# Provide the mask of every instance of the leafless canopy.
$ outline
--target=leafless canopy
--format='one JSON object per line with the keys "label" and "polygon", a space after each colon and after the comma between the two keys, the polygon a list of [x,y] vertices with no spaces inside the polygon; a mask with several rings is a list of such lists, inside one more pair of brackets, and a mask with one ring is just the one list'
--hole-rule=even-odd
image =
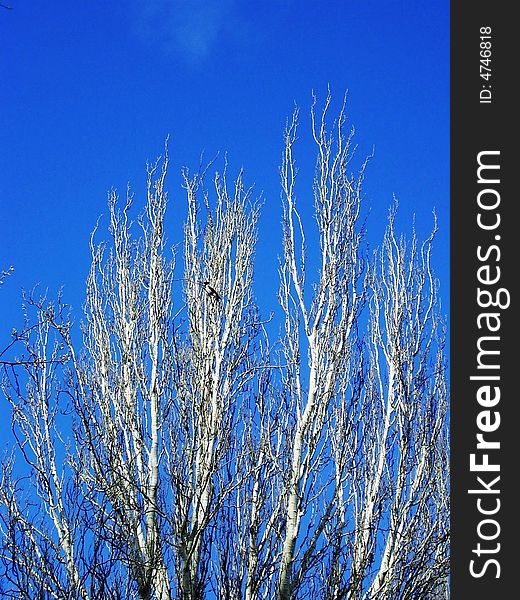
{"label": "leafless canopy", "polygon": [[167,153],[147,170],[147,197],[143,214],[133,218],[133,196],[109,195],[108,241],[100,243],[97,225],[91,237],[91,265],[80,332],[60,296],[54,303],[30,294],[25,300],[26,327],[14,335],[8,351],[18,348],[18,356],[4,363],[3,392],[12,409],[13,449],[3,460],[0,491],[0,592],[4,598],[49,599],[305,599],[447,599],[449,506],[445,329],[430,260],[437,222],[426,241],[396,232],[397,202],[392,205],[381,246],[370,255],[364,242],[362,187],[367,161],[355,168],[353,131],[346,131],[345,105],[329,131],[330,95],[321,110],[311,108],[311,129],[317,157],[314,181],[314,224],[307,223],[308,210],[298,198],[296,144],[299,111],[287,122],[280,171],[283,211],[279,272],[280,336],[271,343],[274,322],[263,321],[252,288],[260,205],[240,174],[230,184],[226,167],[208,186],[204,174],[183,172],[186,214],[182,244],[173,252],[165,239]]}

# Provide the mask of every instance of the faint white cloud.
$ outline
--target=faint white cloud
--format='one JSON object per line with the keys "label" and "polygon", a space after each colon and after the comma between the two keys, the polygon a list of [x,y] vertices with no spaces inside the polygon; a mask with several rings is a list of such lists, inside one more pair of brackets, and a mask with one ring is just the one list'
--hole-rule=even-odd
{"label": "faint white cloud", "polygon": [[137,29],[141,37],[149,41],[159,42],[166,51],[180,53],[186,60],[195,62],[199,61],[209,55],[217,43],[221,35],[229,34],[232,30],[229,26],[235,0],[143,0],[142,4],[134,3],[138,9],[136,13]]}

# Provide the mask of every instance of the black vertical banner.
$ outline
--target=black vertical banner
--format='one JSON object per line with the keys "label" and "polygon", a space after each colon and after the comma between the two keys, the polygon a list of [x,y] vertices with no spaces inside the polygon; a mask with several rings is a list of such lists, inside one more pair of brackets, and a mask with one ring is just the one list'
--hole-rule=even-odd
{"label": "black vertical banner", "polygon": [[520,526],[520,425],[518,415],[519,394],[513,378],[520,379],[520,368],[516,366],[518,353],[518,301],[513,286],[520,269],[519,191],[512,186],[519,173],[518,106],[513,107],[520,54],[518,48],[519,32],[513,12],[514,3],[453,0],[451,7],[451,450],[451,598],[455,600],[518,598]]}

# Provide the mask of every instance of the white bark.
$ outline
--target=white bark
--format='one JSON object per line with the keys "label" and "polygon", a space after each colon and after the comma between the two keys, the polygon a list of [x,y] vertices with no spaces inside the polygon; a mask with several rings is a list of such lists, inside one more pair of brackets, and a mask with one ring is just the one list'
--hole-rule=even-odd
{"label": "white bark", "polygon": [[109,241],[97,245],[97,226],[91,241],[92,266],[88,277],[81,343],[61,297],[54,305],[33,296],[26,299],[27,324],[0,355],[5,375],[3,389],[12,406],[15,451],[3,461],[0,503],[0,593],[7,598],[139,600],[200,599],[210,596],[227,600],[290,600],[313,596],[329,600],[434,600],[447,594],[449,532],[446,365],[444,355],[444,330],[431,263],[433,234],[421,245],[414,231],[409,238],[396,234],[396,206],[391,209],[384,241],[371,260],[363,243],[362,187],[367,161],[355,168],[353,133],[345,134],[345,105],[330,134],[326,128],[331,96],[318,116],[312,104],[311,123],[317,158],[314,183],[314,231],[310,230],[306,190],[299,190],[294,152],[298,111],[286,126],[281,171],[283,213],[279,300],[282,314],[280,339],[271,344],[272,331],[254,303],[253,276],[259,209],[240,174],[231,186],[225,170],[205,188],[205,174],[183,174],[187,211],[179,270],[165,243],[166,173],[168,158],[149,167],[145,213],[132,225],[132,195],[121,205],[114,191],[109,196]]}
{"label": "white bark", "polygon": [[[294,565],[297,543],[302,519],[311,509],[304,498],[310,494],[318,498],[325,494],[327,488],[317,489],[316,469],[327,470],[323,443],[327,439],[334,396],[343,394],[348,386],[353,354],[352,327],[358,315],[366,290],[360,285],[361,267],[359,260],[360,233],[356,224],[360,210],[360,192],[365,166],[363,165],[357,178],[350,177],[347,170],[351,157],[351,136],[344,138],[344,111],[340,114],[334,142],[326,130],[326,118],[331,99],[329,95],[320,120],[316,122],[314,104],[311,113],[314,138],[318,152],[314,188],[316,216],[320,241],[321,265],[317,283],[308,303],[306,298],[305,239],[302,222],[296,206],[295,177],[296,170],[292,149],[296,136],[297,112],[287,130],[281,173],[284,198],[284,262],[282,266],[281,302],[286,316],[285,356],[289,365],[288,382],[294,393],[296,412],[295,434],[291,441],[291,457],[286,506],[287,521],[285,529],[277,596],[282,600],[291,598],[304,573],[295,572]],[[301,361],[306,350],[308,358],[308,375]],[[319,537],[322,523],[316,530]],[[317,535],[311,541],[317,545]]]}

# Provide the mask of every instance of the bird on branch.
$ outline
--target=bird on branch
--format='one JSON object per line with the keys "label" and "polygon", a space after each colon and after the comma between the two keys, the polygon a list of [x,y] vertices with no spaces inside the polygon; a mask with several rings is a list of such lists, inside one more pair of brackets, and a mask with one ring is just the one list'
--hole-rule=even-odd
{"label": "bird on branch", "polygon": [[221,298],[218,292],[210,285],[208,281],[202,281],[201,284],[203,288],[210,298],[216,299],[220,302]]}
{"label": "bird on branch", "polygon": [[218,301],[221,301],[221,296],[211,284],[207,281],[198,281],[190,279],[185,278],[181,278],[180,281],[187,281],[201,286],[208,295],[209,297]]}

